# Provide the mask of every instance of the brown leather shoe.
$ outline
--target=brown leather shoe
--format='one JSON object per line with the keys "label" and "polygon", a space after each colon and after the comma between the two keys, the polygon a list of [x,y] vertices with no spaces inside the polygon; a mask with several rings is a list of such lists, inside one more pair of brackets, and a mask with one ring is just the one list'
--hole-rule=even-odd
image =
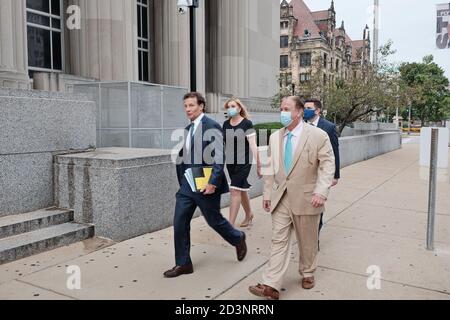
{"label": "brown leather shoe", "polygon": [[249,291],[256,296],[265,298],[269,300],[279,300],[279,292],[275,289],[271,287],[266,285],[259,284],[256,286],[251,286],[249,287]]}
{"label": "brown leather shoe", "polygon": [[303,288],[308,290],[314,288],[315,284],[315,280],[314,277],[310,277],[306,278],[303,278],[302,282],[302,286]]}
{"label": "brown leather shoe", "polygon": [[246,236],[245,232],[244,234],[243,232],[243,238],[240,243],[236,246],[237,257],[238,261],[243,261],[247,253]]}
{"label": "brown leather shoe", "polygon": [[191,274],[194,272],[192,263],[191,265],[177,266],[173,268],[174,269],[169,270],[164,273],[164,277],[169,278],[173,278],[186,274]]}

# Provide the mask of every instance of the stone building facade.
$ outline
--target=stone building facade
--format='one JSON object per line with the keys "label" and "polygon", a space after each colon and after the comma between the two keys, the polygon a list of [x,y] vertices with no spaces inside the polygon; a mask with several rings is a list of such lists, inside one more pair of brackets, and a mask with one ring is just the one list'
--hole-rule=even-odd
{"label": "stone building facade", "polygon": [[[28,88],[53,91],[64,91],[68,84],[81,81],[137,81],[176,86],[189,87],[189,15],[179,15],[177,8],[177,0],[0,0],[0,86],[15,88]],[[208,95],[213,111],[219,107],[214,102],[221,96],[235,95],[244,98],[267,99],[277,91],[279,19],[279,2],[275,0],[200,0],[200,6],[197,10],[197,57],[198,90]],[[67,28],[67,21],[77,14],[81,17],[80,29]]]}
{"label": "stone building facade", "polygon": [[279,85],[295,90],[297,94],[308,95],[308,92],[297,92],[302,88],[313,78],[324,84],[331,84],[340,79],[344,80],[361,75],[361,66],[370,63],[370,32],[367,25],[363,31],[363,39],[354,41],[346,33],[343,20],[339,28],[336,24],[336,13],[333,0],[329,9],[314,12],[309,9],[303,0],[293,0],[289,3],[283,0],[280,6],[280,77]]}

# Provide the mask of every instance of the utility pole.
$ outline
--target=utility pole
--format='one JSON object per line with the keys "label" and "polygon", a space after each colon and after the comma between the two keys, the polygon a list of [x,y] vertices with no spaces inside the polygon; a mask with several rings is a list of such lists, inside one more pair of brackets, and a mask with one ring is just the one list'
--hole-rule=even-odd
{"label": "utility pole", "polygon": [[379,39],[379,0],[374,0],[374,23],[373,44],[373,64],[376,65],[378,64],[378,59]]}

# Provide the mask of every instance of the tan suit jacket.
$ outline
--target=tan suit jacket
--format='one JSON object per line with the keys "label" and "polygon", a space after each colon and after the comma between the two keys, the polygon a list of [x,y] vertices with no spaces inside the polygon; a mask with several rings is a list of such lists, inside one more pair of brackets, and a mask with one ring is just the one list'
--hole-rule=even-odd
{"label": "tan suit jacket", "polygon": [[334,155],[331,143],[326,132],[308,124],[304,123],[303,128],[298,145],[294,154],[292,170],[286,175],[284,164],[284,137],[286,130],[284,128],[271,135],[269,145],[267,166],[263,169],[264,181],[264,200],[271,200],[271,213],[275,210],[286,190],[287,192],[287,199],[294,215],[317,215],[324,212],[324,207],[314,208],[311,202],[313,194],[317,194],[327,198],[330,190],[335,172],[335,164]]}

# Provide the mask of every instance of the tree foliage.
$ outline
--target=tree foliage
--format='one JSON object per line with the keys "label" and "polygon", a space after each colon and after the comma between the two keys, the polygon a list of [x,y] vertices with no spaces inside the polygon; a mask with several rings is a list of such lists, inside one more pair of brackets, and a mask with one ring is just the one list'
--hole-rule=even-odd
{"label": "tree foliage", "polygon": [[406,94],[403,87],[400,82],[397,65],[387,62],[387,57],[395,52],[392,49],[392,42],[390,41],[379,49],[380,57],[378,64],[372,64],[361,66],[356,77],[353,76],[346,80],[339,80],[326,91],[325,104],[332,119],[336,121],[341,133],[347,125],[356,121],[365,120],[370,120],[372,115],[391,114],[398,106],[403,105],[406,98]]}
{"label": "tree foliage", "polygon": [[400,75],[405,87],[409,89],[409,102],[411,106],[413,118],[420,119],[423,126],[431,121],[436,122],[450,118],[450,91],[448,90],[449,80],[445,77],[444,70],[435,63],[432,55],[424,56],[422,63],[403,63],[400,67]]}

